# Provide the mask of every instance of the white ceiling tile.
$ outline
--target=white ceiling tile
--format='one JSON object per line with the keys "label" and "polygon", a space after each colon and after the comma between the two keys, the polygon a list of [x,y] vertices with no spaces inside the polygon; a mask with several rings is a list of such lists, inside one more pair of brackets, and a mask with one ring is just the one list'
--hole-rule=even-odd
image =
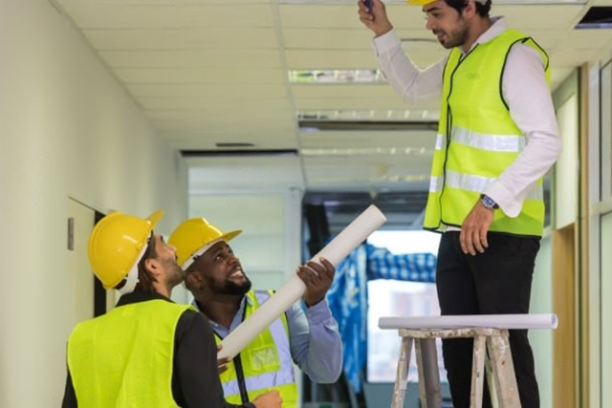
{"label": "white ceiling tile", "polygon": [[310,98],[321,99],[333,97],[338,98],[354,98],[358,99],[365,98],[391,98],[395,97],[399,98],[390,85],[386,83],[378,85],[316,85],[292,85],[291,91],[294,98],[299,99]]}
{"label": "white ceiling tile", "polygon": [[236,115],[237,109],[242,113],[256,111],[274,111],[291,110],[291,105],[288,99],[254,98],[245,99],[219,98],[140,98],[139,101],[142,107],[148,111],[182,111],[182,117],[185,118],[201,116],[205,111],[214,114],[222,112],[227,112]]}
{"label": "white ceiling tile", "polygon": [[[438,101],[413,107],[401,101],[388,84],[364,85],[286,86],[286,69],[375,69],[377,65],[371,46],[372,33],[359,22],[356,4],[325,3],[276,6],[276,0],[87,0],[55,0],[61,4],[109,66],[145,110],[145,114],[173,147],[187,149],[215,149],[216,142],[250,142],[260,149],[297,149],[297,117],[292,107],[303,110],[391,110],[395,111],[438,110]],[[582,6],[511,6],[494,4],[492,15],[506,14],[510,26],[525,31],[550,52],[554,85],[560,84],[572,71],[572,67],[603,54],[612,43],[612,35],[607,32],[572,31],[573,26],[587,9]],[[363,189],[379,186],[394,189],[427,188],[427,182],[387,182],[380,174],[400,176],[410,175],[428,177],[431,155],[387,155],[328,157],[306,157],[304,161],[310,187],[322,189]],[[304,132],[299,134],[301,147],[312,149],[391,147],[432,148],[436,132],[366,132],[344,131],[340,132]],[[421,68],[438,61],[447,54],[424,27],[424,16],[420,8],[394,3],[386,7],[400,38],[430,39],[435,41],[404,42],[403,47]],[[280,33],[285,50],[281,50],[278,39]],[[612,0],[595,0],[602,5]],[[275,15],[278,7],[280,21]]]}
{"label": "white ceiling tile", "polygon": [[245,68],[282,68],[282,63],[279,50],[223,50],[201,49],[199,50],[176,50],[154,51],[103,51],[99,53],[109,66],[115,68],[177,68],[182,67],[205,68],[216,68],[223,67],[234,68],[238,67]]}
{"label": "white ceiling tile", "polygon": [[301,147],[306,148],[344,148],[348,147],[363,148],[375,148],[379,147],[384,148],[399,148],[406,147],[431,149],[435,146],[436,132],[418,131],[325,131],[321,132],[300,132]]}
{"label": "white ceiling tile", "polygon": [[101,30],[83,30],[83,32],[94,48],[98,50],[178,50],[207,48],[218,49],[274,49],[279,47],[275,30],[271,28],[245,28],[238,30],[231,28],[181,28],[179,29],[141,29]]}
{"label": "white ceiling tile", "polygon": [[[353,4],[335,4],[331,1],[330,4],[282,4],[279,6],[282,26],[286,28],[290,27],[295,28],[326,28],[330,29],[345,28],[358,28],[370,33],[370,38],[374,35],[360,22],[357,12],[357,1]],[[407,7],[404,5],[391,4],[387,6],[387,11],[392,21],[397,28],[406,28],[410,29],[421,28],[425,26],[425,22],[422,12],[416,8]]]}
{"label": "white ceiling tile", "polygon": [[[235,5],[240,4],[267,4],[274,0],[87,0],[94,3],[98,2],[107,5],[131,5],[144,7],[147,6],[161,6],[178,7],[210,5],[219,4]],[[83,0],[55,0],[63,6],[68,7],[77,6],[83,3]]]}
{"label": "white ceiling tile", "polygon": [[232,133],[236,128],[243,132],[247,131],[250,135],[260,131],[269,131],[273,129],[282,129],[292,134],[295,134],[296,128],[296,122],[291,119],[287,119],[277,114],[261,114],[256,117],[250,116],[241,116],[239,123],[235,123],[235,114],[233,117],[234,122],[228,123],[228,118],[231,122],[232,118],[228,115],[214,117],[212,116],[207,116],[201,122],[184,120],[176,121],[153,121],[160,130],[179,130],[186,133],[200,134],[221,133]]}
{"label": "white ceiling tile", "polygon": [[[356,3],[343,5],[337,4],[320,4],[304,4],[284,4],[280,6],[281,21],[284,28],[290,27],[299,28],[361,28],[369,32],[358,19]],[[585,5],[497,5],[493,4],[491,15],[496,16],[501,15],[506,17],[513,28],[565,29],[569,27],[579,19],[586,11]],[[424,15],[418,7],[407,7],[403,4],[388,4],[387,9],[388,15],[396,29],[425,29],[425,20]],[[542,16],[548,16],[544,20]]]}
{"label": "white ceiling tile", "polygon": [[128,84],[143,83],[188,84],[205,83],[228,84],[240,84],[244,83],[259,84],[284,84],[287,80],[287,72],[283,70],[273,69],[209,68],[204,69],[192,68],[179,69],[173,68],[153,68],[149,69],[143,68],[119,68],[114,70],[117,76],[124,82]]}
{"label": "white ceiling tile", "polygon": [[598,50],[605,49],[612,41],[612,30],[580,29],[571,31],[569,35],[565,38],[563,40],[561,44],[566,49],[589,49]]}
{"label": "white ceiling tile", "polygon": [[161,98],[166,97],[172,98],[181,97],[204,97],[229,99],[234,98],[283,98],[288,96],[286,86],[278,84],[192,84],[188,85],[174,84],[128,84],[127,87],[136,98],[145,97]]}
{"label": "white ceiling tile", "polygon": [[285,28],[283,31],[284,44],[287,49],[335,49],[342,50],[351,49],[372,50],[371,36],[366,30],[360,29],[317,29],[295,28]]}
{"label": "white ceiling tile", "polygon": [[[287,61],[287,65],[289,69],[376,69],[377,65],[374,52],[370,50],[357,51],[335,50],[287,50],[285,54]],[[443,59],[447,52],[443,51],[439,53],[426,52],[422,53],[411,53],[410,57],[418,67],[424,68]]]}
{"label": "white ceiling tile", "polygon": [[[145,115],[152,120],[160,123],[167,127],[178,128],[183,127],[193,129],[200,127],[206,130],[206,124],[215,122],[221,118],[226,119],[231,116],[236,117],[237,113],[236,106],[223,105],[218,107],[202,107],[198,109],[154,109],[145,111]],[[287,123],[295,123],[295,115],[288,109],[278,109],[272,105],[263,106],[241,105],[240,110],[240,118],[247,120],[268,120],[273,121],[278,120]]]}
{"label": "white ceiling tile", "polygon": [[577,22],[586,12],[589,6],[580,5],[494,5],[492,8],[492,15],[501,15],[506,17],[510,27],[517,29],[565,29],[572,28]]}
{"label": "white ceiling tile", "polygon": [[523,30],[523,32],[533,38],[534,41],[547,51],[555,46],[564,35],[565,37],[565,30],[548,30],[526,29],[528,30]]}
{"label": "white ceiling tile", "polygon": [[283,130],[291,129],[292,134],[295,134],[297,122],[292,112],[288,111],[268,111],[255,114],[248,112],[239,116],[239,120],[236,120],[237,116],[228,114],[222,115],[207,115],[197,119],[165,120],[155,120],[153,121],[159,129],[166,130],[179,130],[194,133],[225,133],[229,130],[234,129],[248,130],[250,134],[257,130],[268,130],[276,127]]}
{"label": "white ceiling tile", "polygon": [[[350,50],[367,50],[372,52],[372,36],[370,32],[362,29],[328,29],[286,28],[282,31],[286,49],[327,49]],[[396,32],[399,39],[418,39],[423,41],[408,43],[403,44],[405,49],[415,52],[439,52],[445,49],[433,38],[431,34],[424,30],[406,30],[398,29]]]}
{"label": "white ceiling tile", "polygon": [[63,8],[73,19],[79,28],[86,29],[129,29],[148,28],[227,27],[227,22],[231,20],[231,26],[237,29],[244,27],[274,27],[273,8],[272,4],[230,6],[223,4],[209,4],[174,6],[151,6],[110,4],[106,2],[93,3],[80,1],[79,3],[71,3]]}
{"label": "white ceiling tile", "polygon": [[376,69],[376,61],[373,51],[355,51],[333,50],[286,50],[287,65],[289,69]]}

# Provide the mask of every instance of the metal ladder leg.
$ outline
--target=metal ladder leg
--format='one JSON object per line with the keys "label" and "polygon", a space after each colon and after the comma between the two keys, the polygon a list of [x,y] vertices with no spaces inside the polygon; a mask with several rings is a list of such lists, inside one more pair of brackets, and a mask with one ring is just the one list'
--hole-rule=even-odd
{"label": "metal ladder leg", "polygon": [[498,401],[499,408],[521,408],[521,406],[511,353],[507,330],[502,330],[499,335],[495,335],[487,337],[487,343]]}
{"label": "metal ladder leg", "polygon": [[404,408],[404,401],[407,384],[408,372],[412,347],[413,343],[413,338],[409,337],[402,337],[402,340],[400,348],[400,354],[397,369],[397,371],[391,408]]}

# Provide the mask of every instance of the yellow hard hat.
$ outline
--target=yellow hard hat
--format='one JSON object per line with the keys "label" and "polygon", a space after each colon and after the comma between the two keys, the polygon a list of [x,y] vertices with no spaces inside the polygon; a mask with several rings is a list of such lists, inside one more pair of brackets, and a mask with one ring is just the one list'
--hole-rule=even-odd
{"label": "yellow hard hat", "polygon": [[224,232],[210,223],[205,218],[194,218],[186,220],[182,223],[174,230],[169,239],[168,243],[176,248],[176,251],[179,265],[185,270],[193,263],[194,258],[201,255],[214,244],[220,241],[229,241],[241,233],[241,230],[237,230],[228,232]]}
{"label": "yellow hard hat", "polygon": [[133,291],[138,281],[138,263],[143,256],[148,245],[152,230],[165,213],[161,210],[144,219],[119,212],[115,212],[104,217],[97,223],[90,236],[88,246],[88,255],[90,264],[95,274],[106,289],[113,289],[126,278],[127,282],[119,291],[124,294]]}
{"label": "yellow hard hat", "polygon": [[410,5],[418,5],[423,6],[438,0],[407,0],[407,4]]}

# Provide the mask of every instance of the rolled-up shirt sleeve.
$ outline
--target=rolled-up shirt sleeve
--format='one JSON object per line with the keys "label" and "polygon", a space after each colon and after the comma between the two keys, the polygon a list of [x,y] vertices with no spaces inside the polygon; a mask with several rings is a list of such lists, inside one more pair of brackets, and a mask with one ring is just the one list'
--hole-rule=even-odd
{"label": "rolled-up shirt sleeve", "polygon": [[337,323],[331,314],[327,300],[323,300],[317,304],[307,309],[305,314],[298,305],[294,305],[286,312],[289,331],[291,352],[293,360],[312,381],[318,383],[332,383],[338,380],[342,372],[343,354],[343,347]]}
{"label": "rolled-up shirt sleeve", "polygon": [[423,70],[419,69],[410,59],[404,51],[399,40],[393,30],[373,40],[373,45],[379,66],[385,77],[396,93],[406,102],[413,104],[437,101],[441,98],[443,83],[443,75],[447,57],[437,63]]}
{"label": "rolled-up shirt sleeve", "polygon": [[510,50],[502,81],[504,98],[508,106],[511,117],[526,139],[525,147],[512,164],[501,174],[499,178],[485,189],[484,193],[494,200],[507,217],[515,217],[520,214],[524,201],[532,189],[536,188],[536,182],[548,172],[561,154],[562,145],[550,90],[546,80],[544,63],[539,53],[531,47],[521,44],[515,46]]}

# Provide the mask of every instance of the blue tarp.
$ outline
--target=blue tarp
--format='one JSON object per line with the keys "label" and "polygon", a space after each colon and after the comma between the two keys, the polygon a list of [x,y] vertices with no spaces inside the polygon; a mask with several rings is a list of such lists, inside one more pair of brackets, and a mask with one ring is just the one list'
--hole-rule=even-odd
{"label": "blue tarp", "polygon": [[337,267],[334,281],[328,292],[327,297],[332,313],[339,325],[339,329],[344,345],[344,370],[349,382],[356,393],[361,393],[361,374],[367,358],[367,309],[368,305],[367,290],[367,280],[389,279],[418,282],[435,282],[436,255],[430,254],[412,254],[394,255],[384,248],[379,248],[369,244],[364,244],[356,249],[344,260]]}

